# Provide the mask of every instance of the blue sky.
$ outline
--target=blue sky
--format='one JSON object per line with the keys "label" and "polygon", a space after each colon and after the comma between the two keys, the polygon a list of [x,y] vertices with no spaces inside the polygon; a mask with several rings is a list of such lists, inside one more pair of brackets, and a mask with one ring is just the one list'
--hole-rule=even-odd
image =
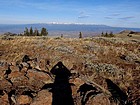
{"label": "blue sky", "polygon": [[49,23],[53,22],[60,23],[73,23],[94,24],[100,24],[118,27],[133,27],[140,28],[140,0],[0,0],[0,24],[18,24],[25,23],[23,24],[32,23]]}

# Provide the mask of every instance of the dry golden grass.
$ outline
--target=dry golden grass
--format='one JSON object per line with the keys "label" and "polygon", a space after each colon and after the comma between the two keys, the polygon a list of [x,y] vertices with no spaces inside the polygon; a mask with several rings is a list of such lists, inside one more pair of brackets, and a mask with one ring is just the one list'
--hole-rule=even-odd
{"label": "dry golden grass", "polygon": [[128,37],[128,34],[116,34],[115,36],[119,38],[123,38],[127,39],[125,38],[129,39],[133,39],[140,40],[140,35],[136,34],[130,34]]}
{"label": "dry golden grass", "polygon": [[[23,55],[28,55],[32,58],[37,58],[39,62],[43,62],[48,59],[51,63],[51,67],[50,68],[54,66],[58,61],[62,61],[66,67],[70,69],[75,65],[76,65],[75,69],[80,73],[89,76],[90,80],[94,81],[106,88],[104,80],[105,78],[109,78],[119,85],[122,89],[127,90],[127,88],[131,88],[133,89],[135,87],[136,92],[140,94],[139,90],[140,76],[139,77],[140,69],[140,42],[138,39],[126,38],[105,38],[101,37],[89,38],[78,39],[64,38],[59,38],[37,37],[23,37],[19,36],[15,37],[10,37],[13,39],[7,40],[8,39],[3,39],[1,35],[0,40],[0,61],[14,62],[18,62],[22,60]],[[127,59],[121,59],[121,55],[125,55]],[[135,96],[135,92],[133,95]],[[137,72],[137,74],[134,73]]]}

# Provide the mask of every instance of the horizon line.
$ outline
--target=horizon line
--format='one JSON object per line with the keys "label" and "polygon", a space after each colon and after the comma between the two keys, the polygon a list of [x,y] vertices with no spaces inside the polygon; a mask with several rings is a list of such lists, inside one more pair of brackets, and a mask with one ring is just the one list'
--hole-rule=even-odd
{"label": "horizon line", "polygon": [[114,27],[119,28],[136,28],[140,29],[140,27],[131,27],[117,26],[112,26],[103,24],[99,24],[87,23],[69,23],[63,22],[65,23],[61,22],[63,23],[59,22],[48,22],[44,23],[0,23],[0,25],[26,25],[39,24],[52,24],[56,25],[54,24],[59,25],[59,24],[62,25],[93,25],[102,26],[113,27],[116,28]]}

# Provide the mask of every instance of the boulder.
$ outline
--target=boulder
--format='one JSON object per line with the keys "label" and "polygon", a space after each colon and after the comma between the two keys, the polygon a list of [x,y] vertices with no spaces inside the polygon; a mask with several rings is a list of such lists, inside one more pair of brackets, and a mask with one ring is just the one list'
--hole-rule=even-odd
{"label": "boulder", "polygon": [[21,95],[17,97],[17,103],[20,105],[28,105],[32,102],[32,98],[27,95]]}
{"label": "boulder", "polygon": [[9,102],[8,98],[8,94],[4,93],[4,95],[0,96],[0,104],[3,105],[10,105]]}
{"label": "boulder", "polygon": [[[110,103],[109,99],[103,94],[99,94],[97,95],[93,98],[89,98],[91,99],[87,102],[87,105],[106,105],[110,105]],[[111,105],[117,105],[115,103],[113,104],[113,102]],[[89,103],[90,104],[88,104],[88,103]]]}
{"label": "boulder", "polygon": [[27,75],[29,78],[29,79],[33,78],[37,80],[42,81],[42,82],[47,84],[48,83],[52,83],[52,82],[51,78],[47,72],[40,71],[34,70],[30,69],[32,70],[28,70]]}
{"label": "boulder", "polygon": [[32,90],[37,91],[41,89],[44,85],[44,84],[53,82],[51,80],[51,79],[48,74],[40,71],[36,71],[31,69],[32,70],[28,70],[27,75],[27,76],[29,79],[28,84],[29,82],[29,86]]}
{"label": "boulder", "polygon": [[11,75],[10,73],[8,77],[11,81],[15,87],[22,86],[27,86],[28,84],[28,78],[23,75],[25,74],[17,71],[15,71],[11,73]]}
{"label": "boulder", "polygon": [[52,105],[52,96],[51,92],[49,92],[46,90],[40,90],[42,91],[38,92],[38,94],[36,98],[34,100],[30,105]]}
{"label": "boulder", "polygon": [[0,90],[4,90],[8,92],[12,89],[12,85],[8,80],[4,79],[3,79],[1,80],[0,81]]}

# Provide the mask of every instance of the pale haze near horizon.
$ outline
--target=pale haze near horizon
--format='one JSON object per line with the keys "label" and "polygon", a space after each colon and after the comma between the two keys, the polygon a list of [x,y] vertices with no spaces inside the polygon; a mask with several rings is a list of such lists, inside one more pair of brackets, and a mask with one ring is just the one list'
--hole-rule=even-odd
{"label": "pale haze near horizon", "polygon": [[0,3],[0,24],[21,24],[42,23],[66,23],[64,24],[73,23],[92,24],[101,25],[105,25],[117,27],[127,27],[140,28],[140,11],[139,13],[140,7],[140,0],[66,0],[16,0],[1,0]]}

